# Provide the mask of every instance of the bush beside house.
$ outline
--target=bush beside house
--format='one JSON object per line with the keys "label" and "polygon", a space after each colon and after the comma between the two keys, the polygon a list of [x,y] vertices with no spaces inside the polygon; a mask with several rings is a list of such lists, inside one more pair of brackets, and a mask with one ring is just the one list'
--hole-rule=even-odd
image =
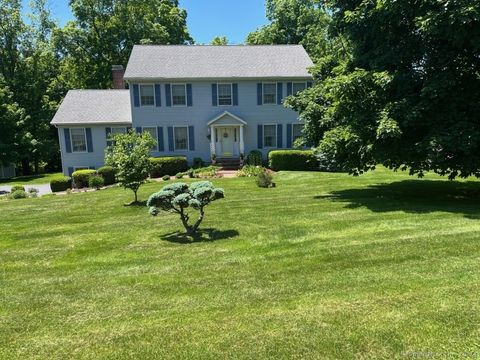
{"label": "bush beside house", "polygon": [[317,163],[317,159],[313,151],[309,150],[275,150],[270,152],[268,156],[269,162],[269,166],[272,170],[277,171],[285,170],[298,171],[314,171],[318,169]]}
{"label": "bush beside house", "polygon": [[67,190],[71,188],[71,179],[72,178],[64,176],[66,177],[60,177],[56,179],[52,179],[50,182],[50,187],[52,192],[62,192]]}
{"label": "bush beside house", "polygon": [[72,177],[74,185],[77,188],[83,188],[88,187],[89,183],[89,178],[94,175],[96,175],[96,170],[78,170],[74,172],[73,171]]}
{"label": "bush beside house", "polygon": [[114,168],[110,166],[103,166],[98,169],[97,172],[103,179],[104,181],[104,185],[110,185],[115,184],[116,180],[116,173]]}
{"label": "bush beside house", "polygon": [[188,165],[186,157],[158,157],[156,158],[149,158],[152,165],[152,169],[150,173],[150,178],[159,178],[168,175],[172,176],[178,173],[188,171]]}

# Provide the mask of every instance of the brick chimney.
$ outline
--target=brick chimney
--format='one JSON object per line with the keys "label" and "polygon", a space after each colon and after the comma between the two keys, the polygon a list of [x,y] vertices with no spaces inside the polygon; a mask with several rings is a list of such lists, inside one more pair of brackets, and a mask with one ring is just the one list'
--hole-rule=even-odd
{"label": "brick chimney", "polygon": [[124,76],[125,70],[123,66],[121,65],[113,65],[112,67],[112,71],[113,89],[125,89]]}

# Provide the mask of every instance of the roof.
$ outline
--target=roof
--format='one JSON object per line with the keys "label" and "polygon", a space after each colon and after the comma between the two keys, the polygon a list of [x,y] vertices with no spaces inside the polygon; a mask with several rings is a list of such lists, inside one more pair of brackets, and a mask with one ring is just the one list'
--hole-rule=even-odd
{"label": "roof", "polygon": [[65,97],[51,122],[54,125],[96,124],[130,124],[132,121],[131,117],[130,96],[128,90],[70,90]]}
{"label": "roof", "polygon": [[217,79],[298,78],[312,78],[307,70],[313,63],[302,45],[240,45],[220,46],[198,45],[135,45],[132,51],[125,74],[125,80],[162,79],[166,80],[183,79]]}

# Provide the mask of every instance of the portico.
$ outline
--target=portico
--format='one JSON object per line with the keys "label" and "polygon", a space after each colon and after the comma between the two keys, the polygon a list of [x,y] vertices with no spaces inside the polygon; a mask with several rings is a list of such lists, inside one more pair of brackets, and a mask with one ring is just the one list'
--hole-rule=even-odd
{"label": "portico", "polygon": [[244,142],[245,125],[248,125],[243,119],[227,111],[224,112],[208,122],[210,137],[210,142],[211,158],[222,158],[226,159],[233,158],[241,158],[244,154],[245,149]]}

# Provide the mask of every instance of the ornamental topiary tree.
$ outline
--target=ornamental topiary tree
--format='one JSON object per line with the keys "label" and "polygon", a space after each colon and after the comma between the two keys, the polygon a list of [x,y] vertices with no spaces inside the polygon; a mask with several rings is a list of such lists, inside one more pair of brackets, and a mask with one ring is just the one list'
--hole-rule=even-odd
{"label": "ornamental topiary tree", "polygon": [[[204,217],[204,207],[208,205],[212,202],[219,199],[224,198],[224,190],[220,188],[216,188],[211,182],[206,181],[192,183],[190,186],[185,183],[176,183],[165,186],[158,192],[151,195],[146,204],[150,207],[149,213],[154,216],[157,216],[161,210],[168,212],[173,212],[179,214],[183,225],[185,227],[187,235],[191,236],[195,234]],[[192,225],[189,224],[189,215],[186,210],[190,207],[199,212],[199,216],[196,222]]]}

